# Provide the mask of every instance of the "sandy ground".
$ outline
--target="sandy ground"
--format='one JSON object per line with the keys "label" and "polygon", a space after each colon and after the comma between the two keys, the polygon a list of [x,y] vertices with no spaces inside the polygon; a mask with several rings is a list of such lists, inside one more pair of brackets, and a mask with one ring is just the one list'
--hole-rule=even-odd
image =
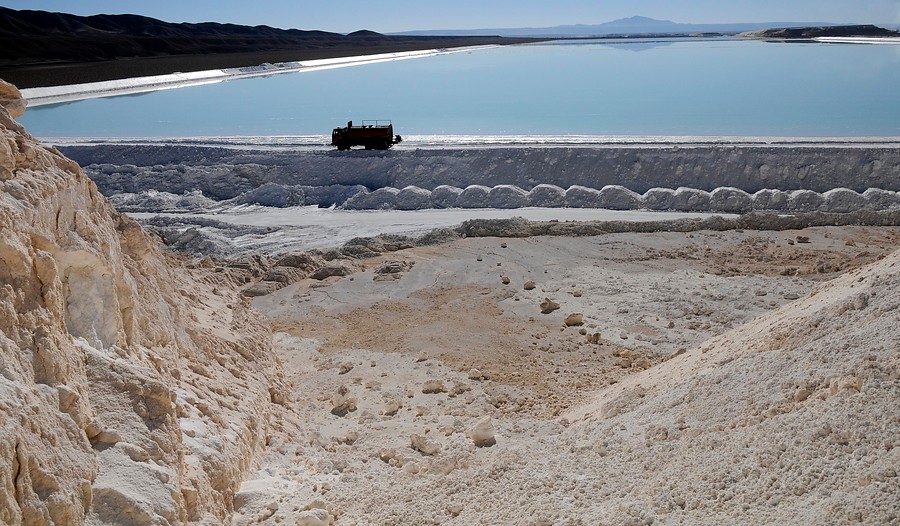
{"label": "sandy ground", "polygon": [[[651,456],[626,460],[606,452],[617,442],[570,428],[571,415],[584,414],[598,389],[621,383],[757,318],[806,297],[837,276],[885,257],[897,246],[900,228],[825,227],[785,232],[752,231],[626,234],[581,238],[544,237],[524,239],[470,238],[443,245],[411,249],[366,262],[367,270],[345,277],[303,281],[256,299],[253,305],[270,318],[295,398],[277,424],[268,458],[235,498],[236,523],[334,524],[714,524],[741,519],[756,523],[801,516],[799,500],[761,510],[745,496],[745,506],[730,508],[716,489],[705,489],[704,469],[723,469],[721,456],[709,455],[710,466],[691,470],[697,494],[678,494],[678,483],[637,485],[656,476]],[[559,308],[542,315],[542,301],[558,302]],[[478,447],[477,440],[496,441],[491,447]]]}

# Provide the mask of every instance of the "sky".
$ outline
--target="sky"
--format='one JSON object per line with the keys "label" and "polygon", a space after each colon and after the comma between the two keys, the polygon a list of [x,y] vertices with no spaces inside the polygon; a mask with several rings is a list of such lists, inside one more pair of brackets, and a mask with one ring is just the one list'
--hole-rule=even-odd
{"label": "sky", "polygon": [[446,0],[438,2],[423,0],[342,0],[338,2],[323,0],[306,1],[286,0],[0,0],[0,6],[16,9],[44,10],[82,15],[127,13],[144,15],[170,22],[217,22],[339,32],[343,33],[364,29],[386,33],[412,30],[538,27],[573,24],[596,24],[636,15],[685,23],[810,22],[900,24],[900,0]]}

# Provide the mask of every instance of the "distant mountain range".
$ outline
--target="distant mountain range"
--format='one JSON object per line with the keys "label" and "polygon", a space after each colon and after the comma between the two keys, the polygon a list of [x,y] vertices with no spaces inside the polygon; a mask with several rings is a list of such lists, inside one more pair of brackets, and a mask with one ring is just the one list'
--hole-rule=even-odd
{"label": "distant mountain range", "polygon": [[528,41],[576,37],[612,36],[727,34],[800,27],[805,30],[758,35],[757,38],[798,38],[831,33],[836,37],[866,27],[866,35],[877,35],[874,26],[839,26],[827,23],[685,24],[637,16],[595,25],[570,25],[551,27],[460,30],[423,30],[386,35],[366,30],[356,31],[348,34],[217,23],[172,23],[137,15],[103,15],[87,16],[0,7],[0,77],[23,88],[88,82],[190,71],[231,68],[259,64],[463,46],[511,44]]}
{"label": "distant mountain range", "polygon": [[746,32],[742,36],[754,38],[773,39],[807,39],[823,37],[846,37],[850,36],[861,37],[900,37],[897,31],[872,25],[853,25],[851,26],[800,27],[778,28]]}
{"label": "distant mountain range", "polygon": [[106,15],[84,16],[32,10],[16,10],[0,7],[0,77],[23,88],[87,82],[189,71],[229,68],[280,62],[477,45],[515,43],[522,40],[497,37],[386,35],[362,29],[348,34],[217,23],[172,23],[137,15]]}
{"label": "distant mountain range", "polygon": [[[364,30],[344,34],[328,32],[216,23],[172,23],[137,15],[107,15],[79,16],[63,13],[27,10],[16,10],[0,7],[0,65],[51,62],[80,62],[194,54],[202,55],[272,51],[325,50],[342,48],[391,47],[401,50],[418,49],[432,45],[440,48],[443,43],[417,36],[390,36]],[[470,44],[447,41],[445,47]]]}
{"label": "distant mountain range", "polygon": [[548,27],[467,29],[461,30],[423,30],[395,33],[397,35],[463,36],[490,35],[509,37],[579,37],[621,35],[632,35],[697,34],[709,33],[732,34],[776,28],[801,27],[821,27],[834,26],[839,24],[820,22],[789,22],[698,24],[679,23],[667,20],[661,20],[640,16],[634,16],[600,24],[590,25],[579,24]]}

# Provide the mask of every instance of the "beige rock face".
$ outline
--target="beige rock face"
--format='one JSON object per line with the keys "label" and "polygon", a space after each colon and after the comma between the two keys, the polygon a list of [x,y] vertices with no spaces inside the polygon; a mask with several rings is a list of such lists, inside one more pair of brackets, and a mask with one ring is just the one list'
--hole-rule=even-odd
{"label": "beige rock face", "polygon": [[188,269],[161,251],[136,223],[114,211],[73,161],[38,143],[13,120],[26,107],[13,86],[0,82],[0,415],[0,522],[14,524],[122,524],[161,524],[203,520],[217,524],[230,519],[233,494],[266,440],[273,399],[283,400],[279,366],[270,351],[270,334],[231,288],[208,269]]}
{"label": "beige rock face", "polygon": [[25,100],[21,96],[17,88],[13,85],[0,79],[0,106],[4,107],[12,118],[17,118],[23,115],[27,104]]}

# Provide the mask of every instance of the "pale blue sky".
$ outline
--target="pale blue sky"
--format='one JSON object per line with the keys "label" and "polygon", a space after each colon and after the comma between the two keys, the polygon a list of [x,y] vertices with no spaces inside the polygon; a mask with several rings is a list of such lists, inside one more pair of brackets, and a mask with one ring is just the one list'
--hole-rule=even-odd
{"label": "pale blue sky", "polygon": [[764,22],[815,22],[900,24],[900,0],[500,0],[445,0],[438,2],[423,0],[343,0],[339,1],[257,0],[249,1],[203,0],[0,0],[0,7],[54,11],[85,15],[105,13],[134,13],[174,22],[198,22],[209,21],[253,25],[346,32],[362,29],[389,32],[423,29],[461,29],[553,26],[567,24],[595,24],[635,15],[686,23]]}

